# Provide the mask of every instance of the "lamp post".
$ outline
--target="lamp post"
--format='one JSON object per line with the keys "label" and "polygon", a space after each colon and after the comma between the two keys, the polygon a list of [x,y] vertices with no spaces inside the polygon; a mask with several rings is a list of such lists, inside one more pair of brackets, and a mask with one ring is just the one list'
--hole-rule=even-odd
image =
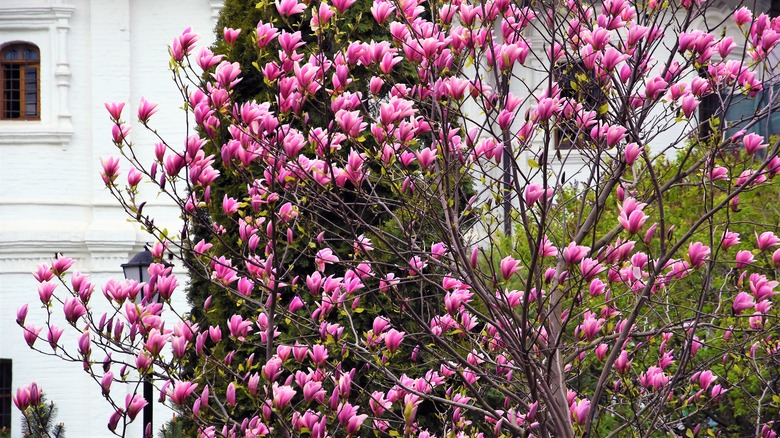
{"label": "lamp post", "polygon": [[[130,280],[134,280],[140,283],[148,283],[150,277],[148,271],[149,266],[154,262],[154,258],[149,249],[145,246],[144,250],[136,254],[126,263],[121,265],[126,279]],[[153,385],[151,380],[151,376],[147,374],[144,380],[143,391],[143,397],[147,403],[143,411],[143,426],[144,430],[143,437],[152,436],[153,408]],[[157,299],[156,295],[153,299]]]}

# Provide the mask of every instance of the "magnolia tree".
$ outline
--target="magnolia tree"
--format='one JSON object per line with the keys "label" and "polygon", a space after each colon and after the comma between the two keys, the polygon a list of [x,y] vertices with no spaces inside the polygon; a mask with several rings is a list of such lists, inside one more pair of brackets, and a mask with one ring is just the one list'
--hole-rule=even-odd
{"label": "magnolia tree", "polygon": [[[743,221],[740,199],[770,188],[780,167],[779,146],[750,131],[778,105],[772,101],[733,124],[721,119],[734,101],[759,95],[772,87],[771,52],[780,38],[780,22],[742,7],[713,22],[708,3],[609,0],[595,5],[541,1],[523,5],[506,0],[438,2],[377,0],[370,11],[378,26],[388,26],[392,41],[350,41],[339,18],[354,0],[304,3],[276,1],[280,22],[258,23],[256,29],[224,30],[227,45],[244,35],[257,41],[258,67],[275,97],[269,102],[233,103],[230,91],[241,78],[241,66],[196,45],[198,36],[188,29],[172,41],[170,66],[195,126],[187,139],[160,139],[156,145],[134,145],[122,103],[107,104],[118,153],[132,165],[123,177],[119,157],[103,158],[101,177],[117,201],[157,240],[148,283],[113,279],[98,289],[63,257],[37,269],[45,318],[26,322],[27,305],[17,313],[29,347],[76,363],[97,382],[96,392],[115,408],[107,427],[122,437],[146,402],[139,393],[111,391],[120,383],[154,382],[161,402],[193,422],[200,436],[589,436],[741,434],[776,437],[780,389],[776,269],[780,262],[777,214],[765,213],[766,223]],[[211,327],[170,307],[180,282],[161,259],[169,250],[235,303],[235,315]],[[161,230],[144,209],[144,185],[179,206],[184,224],[178,237]],[[582,164],[580,183],[567,186],[559,166],[574,157]],[[137,116],[140,127],[153,131],[154,104],[142,99]],[[225,176],[245,182],[240,190],[217,197],[211,195]],[[721,108],[712,119],[697,121],[696,110],[703,98]],[[38,389],[27,386],[16,391],[17,407],[27,409]],[[693,190],[697,196],[682,220],[675,199]],[[402,68],[417,72],[415,83],[394,83],[392,72]],[[290,275],[303,260],[314,260],[307,275]],[[77,331],[77,344],[59,342],[65,329]],[[189,239],[194,227],[207,231],[208,239]],[[112,311],[98,312],[94,300],[107,300]],[[371,73],[366,84],[353,78],[357,71]],[[217,156],[203,153],[207,143],[217,144]],[[211,204],[221,205],[223,215],[207,214]],[[154,148],[153,159],[137,151]],[[64,315],[65,328],[53,323]]]}

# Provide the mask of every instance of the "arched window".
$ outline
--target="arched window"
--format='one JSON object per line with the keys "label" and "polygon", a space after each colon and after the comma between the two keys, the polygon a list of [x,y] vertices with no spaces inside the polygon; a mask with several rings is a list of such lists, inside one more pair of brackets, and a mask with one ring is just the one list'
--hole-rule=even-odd
{"label": "arched window", "polygon": [[2,99],[0,103],[0,119],[9,120],[40,120],[40,52],[36,46],[26,43],[15,43],[4,46],[0,52],[0,86],[2,90]]}

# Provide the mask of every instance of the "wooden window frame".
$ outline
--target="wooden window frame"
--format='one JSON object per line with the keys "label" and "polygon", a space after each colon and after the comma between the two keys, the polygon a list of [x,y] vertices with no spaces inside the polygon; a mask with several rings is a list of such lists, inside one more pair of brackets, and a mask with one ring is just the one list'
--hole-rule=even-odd
{"label": "wooden window frame", "polygon": [[[0,120],[11,120],[36,121],[41,119],[41,70],[40,66],[41,60],[40,51],[38,47],[33,44],[27,43],[11,43],[3,47],[0,51]],[[6,107],[7,103],[5,84],[5,70],[8,65],[19,65],[19,117],[10,117],[6,115],[7,108]],[[30,68],[34,68],[36,73],[36,82],[35,86],[36,96],[36,111],[34,115],[26,115],[26,107],[28,103],[26,99],[26,88],[25,71]],[[31,60],[18,59],[12,60],[5,60],[5,53],[11,49],[26,50],[34,50],[37,55],[37,59]]]}

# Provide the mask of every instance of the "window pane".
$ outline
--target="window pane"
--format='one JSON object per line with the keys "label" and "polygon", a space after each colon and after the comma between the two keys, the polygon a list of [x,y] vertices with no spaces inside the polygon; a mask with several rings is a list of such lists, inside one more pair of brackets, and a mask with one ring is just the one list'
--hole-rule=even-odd
{"label": "window pane", "polygon": [[25,116],[28,117],[33,117],[37,116],[38,111],[37,110],[37,101],[34,99],[30,100],[27,100],[25,106]]}
{"label": "window pane", "polygon": [[38,115],[38,107],[37,103],[38,99],[38,87],[37,68],[33,67],[26,67],[24,73],[24,86],[25,94],[24,98],[25,106],[25,117],[34,117]]}
{"label": "window pane", "polygon": [[21,104],[20,85],[20,68],[16,65],[5,65],[3,68],[3,75],[4,81],[3,86],[4,112],[3,114],[4,118],[19,118],[20,116]]}
{"label": "window pane", "polygon": [[38,60],[39,56],[38,55],[38,51],[30,48],[27,48],[23,50],[22,55],[22,59],[25,60]]}
{"label": "window pane", "polygon": [[4,54],[3,58],[6,60],[17,60],[19,56],[19,53],[17,49],[13,48],[12,48],[5,51]]}

